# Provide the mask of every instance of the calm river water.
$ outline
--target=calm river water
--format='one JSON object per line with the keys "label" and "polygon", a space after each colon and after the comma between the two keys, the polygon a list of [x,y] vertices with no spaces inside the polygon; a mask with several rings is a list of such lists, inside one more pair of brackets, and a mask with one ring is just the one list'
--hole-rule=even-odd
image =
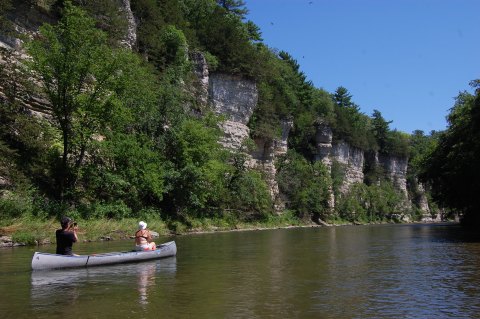
{"label": "calm river water", "polygon": [[[177,256],[152,262],[63,271],[32,272],[29,267],[34,250],[53,252],[53,245],[36,248],[16,248],[0,249],[0,318],[7,318],[290,318],[480,318],[480,238],[466,235],[456,225],[416,224],[412,225],[388,225],[287,229],[175,236],[178,249]],[[131,243],[124,241],[81,244],[75,246],[76,253],[88,253],[126,250],[131,248]],[[162,237],[158,242],[170,240]]]}

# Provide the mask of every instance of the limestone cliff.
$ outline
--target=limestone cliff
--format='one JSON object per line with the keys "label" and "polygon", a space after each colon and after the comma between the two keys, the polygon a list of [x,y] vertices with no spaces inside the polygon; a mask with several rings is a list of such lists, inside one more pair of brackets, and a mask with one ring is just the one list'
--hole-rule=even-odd
{"label": "limestone cliff", "polygon": [[316,150],[315,159],[323,162],[331,172],[334,166],[341,172],[335,172],[335,174],[341,173],[343,182],[340,187],[340,193],[346,193],[354,183],[363,183],[365,175],[365,167],[367,163],[371,167],[377,166],[382,170],[386,178],[391,180],[396,189],[404,195],[405,201],[402,206],[406,207],[410,206],[408,198],[407,185],[407,178],[408,158],[383,155],[375,152],[372,156],[367,156],[363,150],[351,146],[343,142],[333,143],[333,132],[328,125],[321,121],[318,121],[316,131]]}
{"label": "limestone cliff", "polygon": [[130,0],[122,0],[121,7],[121,9],[124,13],[126,17],[127,21],[127,31],[121,43],[127,47],[131,49],[136,45],[137,37],[137,24],[135,18],[131,9]]}
{"label": "limestone cliff", "polygon": [[358,183],[363,183],[364,179],[364,152],[360,149],[351,146],[344,142],[336,143],[332,143],[333,137],[332,130],[325,123],[321,122],[317,124],[316,137],[316,146],[317,152],[315,155],[315,159],[323,162],[327,167],[331,171],[334,164],[338,164],[341,169],[343,177],[343,182],[340,188],[340,192],[344,193],[347,192],[351,185]]}
{"label": "limestone cliff", "polygon": [[240,149],[243,143],[249,136],[250,131],[247,124],[257,104],[258,98],[258,93],[256,85],[253,81],[247,80],[236,76],[214,73],[209,75],[208,88],[208,100],[213,109],[216,113],[225,117],[225,120],[222,125],[225,135],[221,143],[227,148],[234,149]]}
{"label": "limestone cliff", "polygon": [[[200,92],[205,90],[204,87],[208,81],[208,103],[217,114],[225,118],[221,125],[224,132],[224,136],[220,142],[225,148],[233,150],[245,150],[244,143],[250,138],[250,130],[247,125],[253,113],[258,101],[258,92],[255,82],[241,77],[219,73],[213,73],[209,74],[208,69],[204,64],[204,59],[195,54],[194,60],[196,65],[195,71],[199,79]],[[293,123],[294,122],[286,120],[279,124],[282,126],[282,133],[280,137],[274,140],[258,138],[252,138],[255,148],[247,154],[249,157],[247,164],[250,168],[260,169],[265,174],[266,180],[269,186],[271,195],[277,210],[283,209],[284,205],[280,197],[278,186],[276,179],[276,169],[274,163],[276,157],[287,152],[287,143],[288,135]]]}

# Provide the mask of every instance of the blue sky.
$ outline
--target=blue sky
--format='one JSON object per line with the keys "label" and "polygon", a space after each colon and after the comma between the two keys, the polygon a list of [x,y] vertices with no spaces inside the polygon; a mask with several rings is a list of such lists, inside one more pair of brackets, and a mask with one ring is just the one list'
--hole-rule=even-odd
{"label": "blue sky", "polygon": [[460,91],[474,92],[469,85],[470,80],[480,79],[480,0],[245,0],[249,13],[247,18],[260,27],[264,43],[273,48],[286,51],[294,57],[309,80],[317,87],[333,93],[338,86],[346,87],[364,114],[371,115],[374,109],[379,110],[387,121],[392,121],[390,128],[409,133],[417,129],[429,134],[431,130],[444,130],[447,126],[446,117],[454,103],[454,99]]}

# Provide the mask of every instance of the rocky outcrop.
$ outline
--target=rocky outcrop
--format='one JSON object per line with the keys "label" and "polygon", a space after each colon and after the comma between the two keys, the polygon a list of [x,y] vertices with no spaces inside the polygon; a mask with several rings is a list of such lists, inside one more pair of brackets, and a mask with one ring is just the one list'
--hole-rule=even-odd
{"label": "rocky outcrop", "polygon": [[246,125],[248,122],[258,102],[258,91],[255,82],[238,76],[230,75],[219,73],[212,73],[209,78],[209,99],[216,113],[223,115],[229,120]]}
{"label": "rocky outcrop", "polygon": [[342,172],[343,178],[343,182],[340,188],[340,193],[346,193],[353,184],[358,183],[363,183],[364,179],[364,175],[363,171],[364,167],[364,154],[363,150],[351,146],[344,142],[332,143],[333,135],[332,131],[328,125],[322,122],[317,123],[316,136],[316,150],[315,159],[323,162],[331,172],[334,164],[338,164]]}
{"label": "rocky outcrop", "polygon": [[281,121],[281,130],[282,130],[280,138],[273,141],[273,146],[275,154],[275,156],[280,156],[286,154],[288,150],[288,138],[291,128],[292,130],[293,125],[293,121],[291,120],[285,120]]}
{"label": "rocky outcrop", "polygon": [[128,48],[131,49],[135,47],[137,38],[137,24],[135,20],[135,18],[131,9],[130,0],[122,0],[121,9],[125,14],[127,21],[127,31],[124,39],[120,42]]}
{"label": "rocky outcrop", "polygon": [[225,135],[221,142],[221,144],[230,149],[240,149],[244,142],[249,136],[250,131],[247,124],[257,104],[258,98],[258,93],[255,82],[236,76],[215,73],[209,75],[208,96],[209,102],[216,114],[224,116],[225,120],[222,125]]}
{"label": "rocky outcrop", "polygon": [[261,169],[264,174],[267,184],[269,185],[270,193],[274,203],[274,210],[278,212],[284,211],[286,199],[282,197],[282,194],[280,193],[278,184],[276,180],[277,171],[275,165],[275,160],[280,156],[285,154],[288,150],[287,142],[288,136],[293,124],[293,122],[289,120],[285,120],[281,122],[282,132],[281,136],[277,139],[272,140],[260,138],[255,138],[254,140],[256,147],[250,154],[252,158],[250,166]]}
{"label": "rocky outcrop", "polygon": [[193,64],[197,80],[193,85],[192,90],[193,95],[197,102],[199,108],[203,108],[207,106],[209,95],[209,72],[208,65],[204,56],[201,52],[194,51],[189,54],[191,60]]}
{"label": "rocky outcrop", "polygon": [[[332,174],[341,174],[342,178],[342,183],[339,190],[343,194],[347,192],[353,184],[364,183],[366,166],[373,167],[380,167],[385,177],[393,182],[393,186],[404,195],[405,201],[399,203],[399,207],[407,208],[411,206],[408,200],[407,184],[406,179],[408,164],[408,158],[382,155],[376,152],[367,154],[361,149],[353,147],[343,141],[333,142],[333,134],[331,128],[320,119],[317,123],[315,140],[316,142],[316,152],[314,159],[324,163]],[[334,204],[333,192],[330,201],[331,208]]]}
{"label": "rocky outcrop", "polygon": [[332,145],[332,150],[330,155],[331,159],[340,165],[342,169],[344,178],[342,184],[340,188],[340,192],[345,193],[349,190],[352,185],[356,183],[363,183],[364,179],[363,166],[364,168],[364,154],[363,150],[353,147],[346,143],[342,142]]}
{"label": "rocky outcrop", "polygon": [[432,217],[426,194],[425,188],[423,184],[416,181],[416,188],[417,188],[415,201],[417,206],[423,214],[422,215],[422,221],[426,222],[430,222],[435,221]]}
{"label": "rocky outcrop", "polygon": [[[215,113],[226,118],[221,125],[224,132],[224,136],[220,142],[225,148],[233,150],[247,150],[244,146],[245,141],[250,138],[250,130],[247,124],[251,117],[258,101],[258,93],[255,82],[241,77],[224,74],[215,73],[208,75],[208,67],[206,70],[202,60],[199,56],[195,57],[196,65],[196,73],[199,79],[200,83],[206,83],[205,79],[208,78],[208,100]],[[270,192],[275,204],[275,210],[280,211],[284,209],[284,203],[280,197],[278,185],[276,181],[276,169],[274,163],[276,157],[286,153],[288,148],[287,145],[288,135],[293,123],[290,119],[281,122],[282,132],[281,136],[277,139],[252,138],[256,147],[248,153],[249,159],[246,164],[250,168],[260,169],[264,174],[266,181],[269,186]]]}
{"label": "rocky outcrop", "polygon": [[392,181],[395,187],[399,190],[407,197],[407,183],[406,179],[408,164],[408,158],[404,157],[403,158],[389,155],[378,154],[377,159],[379,165],[381,165],[384,171],[387,178]]}
{"label": "rocky outcrop", "polygon": [[18,35],[30,37],[35,34],[43,23],[54,23],[55,21],[48,15],[34,6],[30,5],[27,1],[17,2],[11,1],[15,8],[8,13],[7,18],[11,24],[12,33],[6,34],[0,33],[0,47],[12,49],[18,51],[22,50],[23,41]]}

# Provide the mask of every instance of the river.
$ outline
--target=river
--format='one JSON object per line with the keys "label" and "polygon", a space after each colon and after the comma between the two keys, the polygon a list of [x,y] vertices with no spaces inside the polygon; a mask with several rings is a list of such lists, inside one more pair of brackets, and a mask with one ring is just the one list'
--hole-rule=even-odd
{"label": "river", "polygon": [[[55,246],[0,248],[0,318],[7,318],[237,318],[480,318],[480,238],[463,232],[456,224],[405,224],[395,225],[350,226],[317,228],[301,228],[202,234],[175,237],[178,249],[177,256],[150,262],[61,271],[30,271],[30,263],[34,251],[54,252]],[[131,248],[131,243],[124,241],[98,243],[79,243],[74,247],[77,254],[126,250]],[[158,243],[172,238],[158,238]]]}

